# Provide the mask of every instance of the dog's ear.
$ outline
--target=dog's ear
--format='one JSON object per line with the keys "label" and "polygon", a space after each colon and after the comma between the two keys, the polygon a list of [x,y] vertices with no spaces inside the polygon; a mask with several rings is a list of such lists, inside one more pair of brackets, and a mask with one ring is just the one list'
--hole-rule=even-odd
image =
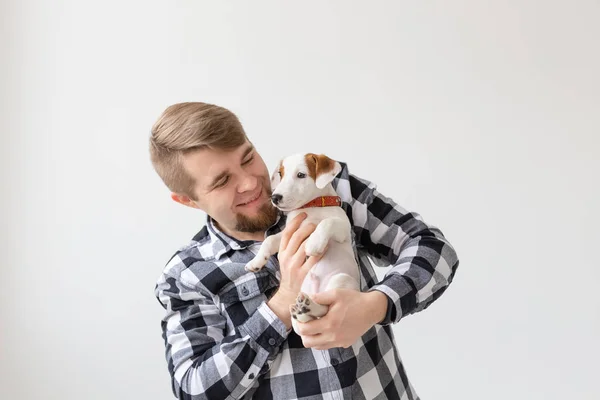
{"label": "dog's ear", "polygon": [[317,188],[322,189],[328,184],[332,182],[335,177],[341,170],[341,164],[338,162],[322,154],[318,155],[311,153],[305,155],[305,159],[310,175],[315,181]]}
{"label": "dog's ear", "polygon": [[280,160],[277,166],[273,172],[271,176],[271,190],[274,191],[281,181],[281,179],[283,176],[284,170],[282,162],[282,160]]}

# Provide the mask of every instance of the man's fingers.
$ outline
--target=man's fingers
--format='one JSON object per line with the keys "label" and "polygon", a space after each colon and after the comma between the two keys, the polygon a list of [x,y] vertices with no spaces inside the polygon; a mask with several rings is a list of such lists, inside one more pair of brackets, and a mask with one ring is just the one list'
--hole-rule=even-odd
{"label": "man's fingers", "polygon": [[315,339],[322,334],[325,330],[326,324],[321,319],[317,319],[310,321],[298,324],[297,327],[298,331],[297,333],[303,337],[307,336],[312,337]]}
{"label": "man's fingers", "polygon": [[298,252],[298,249],[301,245],[310,235],[316,229],[316,225],[311,223],[312,224],[306,224],[304,225],[294,232],[287,246],[285,249],[288,254],[294,254]]}
{"label": "man's fingers", "polygon": [[304,347],[309,348],[313,348],[319,350],[332,348],[334,343],[330,334],[318,334],[314,335],[301,335],[301,337]]}
{"label": "man's fingers", "polygon": [[306,253],[305,248],[306,244],[306,240],[304,240],[296,252],[293,256],[290,264],[298,267],[302,267],[306,260]]}
{"label": "man's fingers", "polygon": [[319,261],[320,261],[323,256],[324,255],[320,255],[316,256],[311,256],[307,258],[305,258],[305,261],[301,267],[301,271],[305,274]]}
{"label": "man's fingers", "polygon": [[[322,257],[322,255],[316,256],[311,256],[307,258],[306,257],[305,253],[302,253],[302,259],[298,260],[298,265],[300,266],[297,277],[303,281],[312,268]],[[304,251],[305,242],[301,247],[302,251]],[[295,255],[300,257],[300,251]]]}
{"label": "man's fingers", "polygon": [[335,302],[338,296],[338,293],[336,289],[332,289],[327,291],[316,293],[312,296],[313,301],[314,301],[319,304],[324,305],[330,305]]}
{"label": "man's fingers", "polygon": [[296,231],[301,224],[303,220],[308,216],[305,212],[300,213],[293,219],[287,223],[285,228],[282,233],[282,236],[279,249],[280,251],[286,248],[292,236]]}

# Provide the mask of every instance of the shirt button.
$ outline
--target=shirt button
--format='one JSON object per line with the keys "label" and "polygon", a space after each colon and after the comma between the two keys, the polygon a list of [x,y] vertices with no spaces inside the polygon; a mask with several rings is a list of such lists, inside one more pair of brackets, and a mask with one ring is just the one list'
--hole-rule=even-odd
{"label": "shirt button", "polygon": [[249,294],[249,289],[248,291],[247,287],[243,286],[245,287],[242,287],[242,293],[245,297],[246,296]]}
{"label": "shirt button", "polygon": [[250,378],[248,379],[254,379],[255,376],[254,373],[250,373],[248,377]]}
{"label": "shirt button", "polygon": [[268,341],[269,345],[274,346],[275,346],[276,342],[277,341],[273,338],[270,338]]}
{"label": "shirt button", "polygon": [[331,365],[335,367],[335,365],[336,367],[339,363],[338,359],[334,358],[332,359],[331,360]]}

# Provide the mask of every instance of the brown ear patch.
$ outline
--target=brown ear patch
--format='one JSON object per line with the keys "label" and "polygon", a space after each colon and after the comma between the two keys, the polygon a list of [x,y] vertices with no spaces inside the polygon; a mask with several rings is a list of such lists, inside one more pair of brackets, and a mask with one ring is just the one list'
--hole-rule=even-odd
{"label": "brown ear patch", "polygon": [[335,162],[331,159],[323,154],[318,155],[311,153],[305,154],[305,162],[308,168],[309,176],[315,180],[320,175],[328,172],[333,170],[335,166]]}

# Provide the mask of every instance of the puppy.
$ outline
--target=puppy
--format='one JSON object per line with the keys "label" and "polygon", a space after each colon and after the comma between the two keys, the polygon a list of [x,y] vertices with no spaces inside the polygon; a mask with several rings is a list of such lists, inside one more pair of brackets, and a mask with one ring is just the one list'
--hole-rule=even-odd
{"label": "puppy", "polygon": [[[328,307],[314,302],[311,298],[312,294],[337,288],[360,290],[360,283],[359,267],[355,259],[351,241],[351,226],[348,218],[341,206],[341,201],[331,184],[334,178],[341,170],[341,164],[326,156],[309,153],[292,155],[281,160],[277,168],[271,176],[272,194],[271,200],[274,206],[287,214],[288,220],[292,220],[298,213],[304,212],[308,215],[302,224],[313,223],[317,227],[306,241],[305,250],[307,256],[323,255],[306,276],[295,304],[289,306],[293,325],[296,329],[296,321],[305,322],[324,316],[328,311]],[[264,266],[269,257],[278,251],[282,233],[266,237],[254,259],[245,266],[248,271],[256,272]]]}

